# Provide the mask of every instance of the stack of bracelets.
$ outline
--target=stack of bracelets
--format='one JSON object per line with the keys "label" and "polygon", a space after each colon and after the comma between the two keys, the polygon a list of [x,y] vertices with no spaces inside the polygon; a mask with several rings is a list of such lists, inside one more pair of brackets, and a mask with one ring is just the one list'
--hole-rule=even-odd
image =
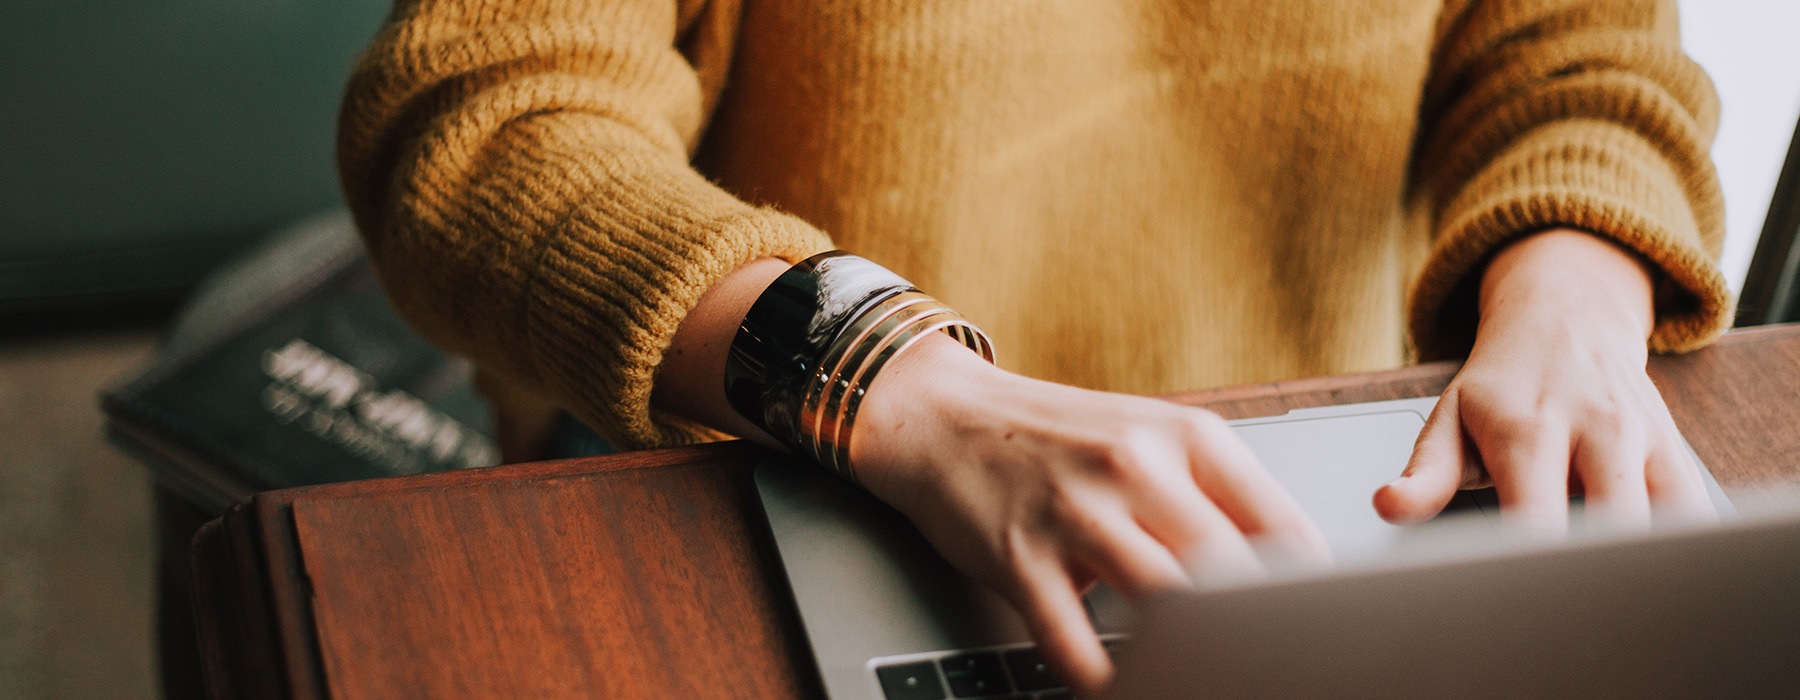
{"label": "stack of bracelets", "polygon": [[826,466],[853,483],[858,480],[848,457],[857,411],[875,377],[887,362],[927,335],[941,330],[990,362],[995,361],[989,339],[969,321],[892,272],[872,262],[839,250],[816,255],[791,267],[760,296],[741,323],[729,353],[725,371],[725,394],[736,411],[799,454]]}

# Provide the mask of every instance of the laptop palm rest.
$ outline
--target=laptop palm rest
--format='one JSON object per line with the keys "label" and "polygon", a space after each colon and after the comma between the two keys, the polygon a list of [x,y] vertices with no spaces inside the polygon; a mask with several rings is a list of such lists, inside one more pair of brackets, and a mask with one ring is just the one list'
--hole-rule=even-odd
{"label": "laptop palm rest", "polygon": [[866,663],[870,658],[931,650],[988,646],[1029,640],[1029,635],[1019,618],[1001,597],[959,573],[939,556],[903,515],[866,493],[815,466],[787,460],[770,460],[757,467],[756,478],[791,586],[829,688],[838,676],[857,686],[868,685]]}

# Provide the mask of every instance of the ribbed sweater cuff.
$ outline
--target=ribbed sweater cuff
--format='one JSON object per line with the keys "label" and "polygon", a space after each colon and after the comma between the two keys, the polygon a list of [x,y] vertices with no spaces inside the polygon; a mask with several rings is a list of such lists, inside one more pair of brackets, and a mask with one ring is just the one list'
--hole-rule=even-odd
{"label": "ribbed sweater cuff", "polygon": [[[673,203],[666,207],[647,207],[634,212],[640,220],[599,226],[607,233],[579,230],[558,237],[544,252],[530,303],[531,354],[537,359],[539,373],[572,404],[568,408],[619,448],[628,449],[685,444],[719,437],[699,425],[650,408],[656,373],[681,321],[715,283],[744,264],[766,256],[795,261],[831,246],[826,236],[797,218],[769,210],[739,206],[722,218],[696,219],[692,209]],[[643,233],[621,235],[620,229]]]}
{"label": "ribbed sweater cuff", "polygon": [[1732,297],[1715,262],[1720,235],[1716,188],[1682,181],[1666,160],[1644,139],[1616,124],[1597,121],[1568,121],[1538,128],[1477,174],[1439,217],[1441,231],[1410,298],[1411,339],[1423,360],[1465,356],[1474,341],[1480,275],[1495,252],[1522,235],[1554,227],[1570,227],[1602,236],[1640,254],[1658,270],[1654,326],[1648,345],[1655,352],[1681,352],[1705,345],[1727,329],[1732,321]]}

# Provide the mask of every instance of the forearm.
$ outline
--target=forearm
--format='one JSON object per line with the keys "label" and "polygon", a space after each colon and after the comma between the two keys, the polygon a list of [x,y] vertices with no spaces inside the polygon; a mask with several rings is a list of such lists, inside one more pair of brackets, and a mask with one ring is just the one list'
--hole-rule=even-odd
{"label": "forearm", "polygon": [[[346,93],[338,152],[347,196],[390,297],[411,322],[434,341],[575,415],[620,449],[688,443],[705,436],[692,425],[651,410],[655,379],[678,326],[703,295],[739,267],[759,258],[797,259],[831,246],[826,236],[796,217],[746,203],[693,169],[689,152],[704,125],[703,92],[690,89],[698,75],[675,48],[681,20],[668,0],[598,3],[563,0],[401,3],[358,67]],[[482,17],[479,23],[461,21],[463,11]]]}
{"label": "forearm", "polygon": [[724,370],[731,345],[741,322],[761,293],[790,266],[776,258],[762,258],[738,268],[709,289],[681,323],[657,373],[651,402],[656,407],[721,431],[773,446],[777,442],[739,414],[728,402],[724,390]]}
{"label": "forearm", "polygon": [[1656,267],[1656,312],[1648,346],[1659,351],[1683,351],[1704,345],[1731,323],[1730,294],[1714,262],[1723,233],[1721,201],[1706,153],[1718,107],[1708,79],[1680,50],[1672,2],[1529,2],[1465,3],[1459,14],[1442,24],[1431,79],[1422,99],[1419,145],[1414,156],[1413,201],[1430,221],[1435,244],[1410,295],[1409,312],[1413,343],[1424,360],[1463,356],[1470,351],[1477,318],[1476,287],[1482,267],[1525,232],[1563,227],[1590,232],[1631,250]]}

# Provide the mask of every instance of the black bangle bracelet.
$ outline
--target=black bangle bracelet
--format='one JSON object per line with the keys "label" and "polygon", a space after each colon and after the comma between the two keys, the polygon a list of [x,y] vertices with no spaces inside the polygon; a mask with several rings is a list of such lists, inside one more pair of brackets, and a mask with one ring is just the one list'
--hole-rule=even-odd
{"label": "black bangle bracelet", "polygon": [[806,387],[818,371],[830,345],[852,321],[883,300],[914,289],[910,283],[878,264],[842,251],[831,251],[813,256],[791,267],[764,291],[742,321],[729,352],[724,375],[726,399],[740,415],[799,453],[805,442],[799,414]]}

